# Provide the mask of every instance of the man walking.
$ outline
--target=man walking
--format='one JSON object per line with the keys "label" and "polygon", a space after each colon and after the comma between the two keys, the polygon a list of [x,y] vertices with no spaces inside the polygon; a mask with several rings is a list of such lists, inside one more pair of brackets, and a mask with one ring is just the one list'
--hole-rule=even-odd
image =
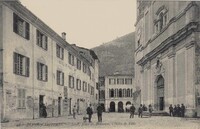
{"label": "man walking", "polygon": [[134,118],[135,110],[135,108],[133,104],[132,105],[130,108],[130,118]]}
{"label": "man walking", "polygon": [[98,122],[102,122],[102,115],[103,109],[101,105],[99,103],[97,109]]}
{"label": "man walking", "polygon": [[181,104],[181,117],[185,117],[185,108],[184,104]]}
{"label": "man walking", "polygon": [[173,112],[174,108],[173,110],[172,104],[170,104],[169,111],[170,116],[173,116]]}
{"label": "man walking", "polygon": [[89,122],[91,122],[91,120],[93,112],[91,105],[90,103],[90,106],[86,109],[88,110],[86,110],[89,117]]}
{"label": "man walking", "polygon": [[142,103],[138,109],[138,117],[141,117],[142,119],[143,108]]}

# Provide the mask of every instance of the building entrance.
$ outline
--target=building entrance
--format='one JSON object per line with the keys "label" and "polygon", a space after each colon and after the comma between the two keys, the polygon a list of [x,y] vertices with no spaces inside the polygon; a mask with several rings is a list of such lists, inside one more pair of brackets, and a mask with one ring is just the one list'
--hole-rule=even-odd
{"label": "building entrance", "polygon": [[39,95],[39,117],[43,117],[43,111],[44,99],[44,95]]}
{"label": "building entrance", "polygon": [[62,115],[61,114],[61,97],[58,97],[58,116]]}
{"label": "building entrance", "polygon": [[124,112],[123,106],[123,102],[120,101],[118,104],[118,112]]}
{"label": "building entrance", "polygon": [[162,111],[162,109],[163,111],[165,106],[164,95],[164,79],[161,75],[158,77],[157,84],[157,100],[158,110]]}
{"label": "building entrance", "polygon": [[110,107],[109,111],[111,112],[115,112],[115,102],[110,102]]}

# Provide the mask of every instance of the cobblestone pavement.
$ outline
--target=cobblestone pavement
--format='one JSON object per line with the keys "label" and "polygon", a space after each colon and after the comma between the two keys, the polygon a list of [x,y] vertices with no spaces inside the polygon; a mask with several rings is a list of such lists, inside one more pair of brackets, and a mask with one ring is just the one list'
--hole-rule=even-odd
{"label": "cobblestone pavement", "polygon": [[97,116],[98,115],[94,114],[92,119],[92,123],[85,122],[84,123],[82,119],[83,115],[78,115],[76,119],[73,119],[72,116],[68,116],[55,118],[43,118],[32,120],[23,120],[6,123],[1,124],[2,128],[3,129],[66,129],[93,129],[91,128],[100,129],[104,129],[102,128],[108,129],[112,129],[116,128],[117,129],[121,128],[132,129],[200,129],[200,119],[190,118],[165,117],[157,116],[152,116],[150,119],[149,117],[139,118],[136,115],[135,118],[130,119],[128,113],[104,113],[103,116],[103,122],[98,124],[97,120]]}

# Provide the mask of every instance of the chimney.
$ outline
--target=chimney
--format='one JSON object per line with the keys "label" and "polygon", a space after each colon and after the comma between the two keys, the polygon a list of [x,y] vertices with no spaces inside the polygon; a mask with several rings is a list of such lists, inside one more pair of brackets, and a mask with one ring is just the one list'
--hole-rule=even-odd
{"label": "chimney", "polygon": [[63,40],[66,40],[66,33],[64,32],[62,32],[62,36]]}

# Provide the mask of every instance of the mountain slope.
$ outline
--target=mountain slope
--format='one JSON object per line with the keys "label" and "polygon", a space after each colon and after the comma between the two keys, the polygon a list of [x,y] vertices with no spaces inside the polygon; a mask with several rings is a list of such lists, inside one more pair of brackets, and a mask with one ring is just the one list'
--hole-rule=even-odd
{"label": "mountain slope", "polygon": [[105,43],[97,47],[93,48],[93,49],[97,55],[100,61],[100,76],[108,75],[118,72],[122,74],[134,74],[134,59],[135,33],[133,32],[118,38],[114,40],[107,43]]}

